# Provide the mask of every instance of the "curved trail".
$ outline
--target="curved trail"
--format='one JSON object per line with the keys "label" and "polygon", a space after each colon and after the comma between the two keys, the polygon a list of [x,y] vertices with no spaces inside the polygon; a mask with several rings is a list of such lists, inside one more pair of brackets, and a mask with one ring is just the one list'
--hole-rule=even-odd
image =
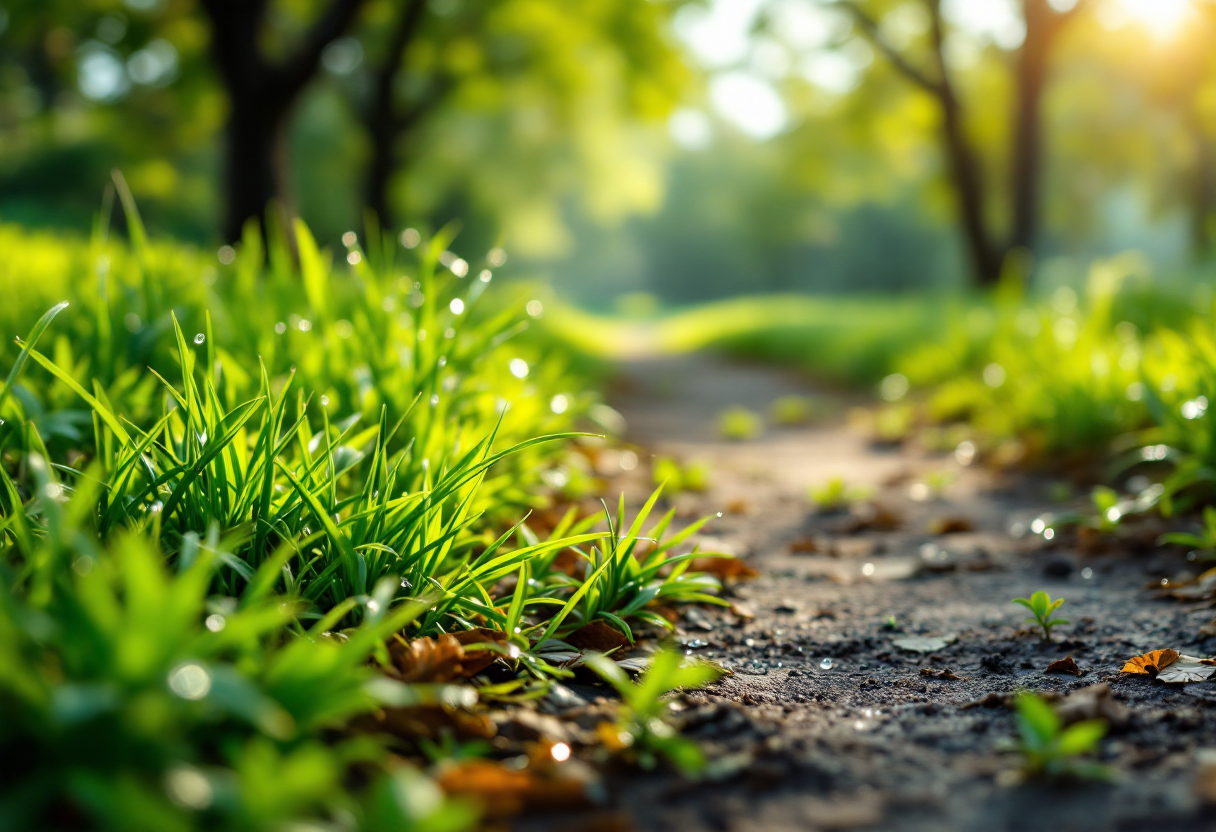
{"label": "curved trail", "polygon": [[[778,396],[812,392],[797,376],[702,355],[626,359],[612,401],[629,422],[628,438],[650,452],[709,462],[713,473],[708,492],[672,498],[683,517],[734,508],[713,524],[709,544],[735,549],[763,574],[734,592],[756,614],[753,621],[727,614],[713,630],[686,616],[679,633],[691,652],[726,662],[738,672],[690,698],[689,721],[715,760],[716,781],[690,788],[657,777],[632,784],[619,797],[639,828],[695,830],[1009,830],[1216,829],[1193,786],[1201,749],[1216,736],[1216,713],[1208,699],[1116,673],[1124,657],[1167,645],[1200,656],[1216,652],[1196,634],[1212,610],[1154,599],[1143,584],[1185,566],[1155,553],[1133,553],[1134,539],[1092,556],[1009,533],[1010,524],[1054,507],[1046,497],[1049,481],[961,466],[951,457],[870,447],[843,424],[848,401],[826,395],[828,416],[807,428],[767,430],[758,440],[735,444],[717,438],[716,417],[724,407],[739,404],[763,414]],[[1116,785],[1011,784],[1018,757],[999,750],[1016,728],[1000,696],[1025,688],[1062,694],[1101,683],[1110,685],[1122,725],[1104,743],[1101,758],[1119,773]],[[875,501],[899,524],[892,530],[868,528],[856,518],[815,514],[806,489],[835,475],[878,489]],[[1008,601],[1039,589],[1068,598],[1063,611],[1072,622],[1048,648],[1021,630],[1024,611]],[[909,497],[914,485],[940,470],[955,478],[939,498],[918,503]],[[911,635],[952,636],[955,642],[926,655],[902,651],[893,641]],[[942,536],[929,531],[934,519],[966,520],[971,530]],[[1045,673],[1052,660],[1073,655],[1082,677]],[[650,487],[639,471],[625,486],[636,497]]]}

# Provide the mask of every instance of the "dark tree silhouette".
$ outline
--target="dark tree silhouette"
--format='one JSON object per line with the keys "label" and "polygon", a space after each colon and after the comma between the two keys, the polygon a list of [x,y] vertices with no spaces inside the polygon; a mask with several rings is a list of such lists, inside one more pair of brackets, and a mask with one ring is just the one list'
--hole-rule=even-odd
{"label": "dark tree silhouette", "polygon": [[238,239],[246,222],[252,218],[260,220],[271,202],[287,197],[285,130],[293,106],[306,86],[317,74],[323,50],[347,31],[365,0],[333,0],[315,21],[294,53],[279,61],[268,60],[259,45],[269,0],[200,0],[212,24],[211,55],[229,100],[226,140],[223,235],[229,242]]}
{"label": "dark tree silhouette", "polygon": [[944,57],[945,28],[939,0],[924,0],[930,22],[931,69],[924,70],[882,36],[878,22],[853,1],[841,0],[840,5],[848,10],[859,30],[901,74],[935,98],[940,108],[943,152],[946,156],[950,180],[956,195],[959,226],[968,252],[974,282],[989,286],[999,279],[1004,261],[1009,252],[1021,249],[1033,252],[1038,242],[1040,215],[1040,189],[1043,145],[1042,106],[1052,48],[1063,25],[1082,8],[1080,1],[1067,11],[1057,11],[1045,0],[1021,0],[1027,31],[1016,60],[1016,93],[1010,138],[1009,231],[1004,235],[988,217],[991,195],[981,169],[979,152],[966,132],[964,108]]}

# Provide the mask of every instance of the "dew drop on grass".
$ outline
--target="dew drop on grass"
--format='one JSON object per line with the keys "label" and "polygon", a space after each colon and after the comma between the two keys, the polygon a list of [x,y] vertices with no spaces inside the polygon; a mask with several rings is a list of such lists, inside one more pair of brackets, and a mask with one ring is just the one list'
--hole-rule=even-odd
{"label": "dew drop on grass", "polygon": [[202,699],[209,693],[211,686],[211,680],[209,672],[199,664],[187,663],[173,669],[168,676],[168,684],[173,693],[182,698],[192,701]]}
{"label": "dew drop on grass", "polygon": [[412,588],[412,584],[406,579],[402,577],[400,584],[402,588],[408,589]]}
{"label": "dew drop on grass", "polygon": [[283,322],[279,322],[274,325],[274,330],[277,334],[281,335],[285,333],[287,329],[287,324]]}
{"label": "dew drop on grass", "polygon": [[529,372],[529,366],[527,362],[521,358],[513,358],[509,363],[508,367],[510,374],[519,379],[523,379],[527,377]]}
{"label": "dew drop on grass", "polygon": [[196,345],[200,345],[204,343],[206,339],[205,334],[200,332],[195,335],[193,340]]}
{"label": "dew drop on grass", "polygon": [[433,394],[430,398],[430,403],[432,407],[437,407],[439,403],[440,399],[439,394]]}
{"label": "dew drop on grass", "polygon": [[819,664],[819,667],[824,670],[830,670],[833,666],[833,662],[831,658],[823,658]]}
{"label": "dew drop on grass", "polygon": [[211,614],[205,620],[205,625],[208,630],[214,633],[217,633],[223,630],[226,624],[226,620],[223,615],[217,614]]}

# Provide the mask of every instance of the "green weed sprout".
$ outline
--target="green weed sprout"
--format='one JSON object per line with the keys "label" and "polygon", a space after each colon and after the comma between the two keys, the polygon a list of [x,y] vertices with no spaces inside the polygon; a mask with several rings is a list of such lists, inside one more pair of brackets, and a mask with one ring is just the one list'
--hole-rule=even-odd
{"label": "green weed sprout", "polygon": [[1033,593],[1029,599],[1023,598],[1015,598],[1010,602],[1021,604],[1031,611],[1034,617],[1026,618],[1027,623],[1034,623],[1041,627],[1043,632],[1043,641],[1051,641],[1051,629],[1058,625],[1071,623],[1065,619],[1052,618],[1053,614],[1066,600],[1062,598],[1052,600],[1046,591],[1041,590]]}
{"label": "green weed sprout", "polygon": [[1195,558],[1205,560],[1216,558],[1216,507],[1206,506],[1203,512],[1203,527],[1198,534],[1178,532],[1164,534],[1158,539],[1158,544],[1176,544],[1191,547],[1194,551]]}
{"label": "green weed sprout", "polygon": [[718,422],[719,432],[723,438],[733,441],[745,441],[755,439],[760,435],[762,427],[760,417],[752,411],[742,406],[733,406],[719,413]]}
{"label": "green weed sprout", "polygon": [[702,492],[708,489],[710,480],[710,468],[707,462],[696,460],[690,461],[682,465],[679,461],[669,457],[659,456],[654,459],[652,467],[654,485],[663,485],[668,493]]}
{"label": "green weed sprout", "polygon": [[1092,491],[1092,499],[1096,512],[1096,516],[1092,521],[1095,528],[1104,532],[1113,531],[1118,525],[1123,516],[1123,512],[1119,506],[1119,494],[1109,487],[1099,486]]}
{"label": "green weed sprout", "polygon": [[772,422],[780,426],[795,426],[807,423],[812,417],[815,411],[814,400],[806,396],[790,395],[777,398],[770,406],[769,415]]}
{"label": "green weed sprout", "polygon": [[700,772],[705,763],[703,754],[696,742],[680,736],[670,722],[670,703],[662,698],[664,694],[677,689],[702,687],[720,677],[721,671],[711,665],[701,662],[686,663],[678,651],[666,649],[654,655],[651,666],[636,685],[617,663],[602,655],[589,656],[586,660],[587,665],[617,690],[623,700],[616,723],[603,723],[598,731],[608,747],[623,752],[645,769],[653,768],[661,756],[685,774],[690,775]]}
{"label": "green weed sprout", "polygon": [[1032,777],[1056,777],[1068,775],[1089,779],[1107,779],[1110,775],[1109,769],[1101,764],[1076,760],[1079,756],[1093,752],[1109,727],[1104,720],[1085,720],[1063,729],[1059,717],[1049,704],[1033,693],[1024,691],[1016,699],[1016,720],[1020,737],[1016,748],[1023,756],[1023,774]]}
{"label": "green weed sprout", "polygon": [[854,503],[869,499],[873,493],[872,489],[861,486],[849,486],[842,476],[835,476],[822,485],[811,488],[809,494],[811,501],[822,511],[827,512],[838,511]]}

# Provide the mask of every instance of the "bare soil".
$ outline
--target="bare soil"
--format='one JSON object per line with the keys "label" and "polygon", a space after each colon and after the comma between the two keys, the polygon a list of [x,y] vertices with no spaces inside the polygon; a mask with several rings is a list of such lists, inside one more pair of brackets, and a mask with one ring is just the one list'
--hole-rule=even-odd
{"label": "bare soil", "polygon": [[[1212,615],[1209,602],[1179,602],[1146,588],[1187,568],[1181,553],[1156,550],[1153,520],[1080,551],[1077,539],[1014,535],[1041,511],[1061,509],[1049,496],[1052,480],[961,465],[952,456],[873,446],[843,424],[849,398],[817,391],[795,376],[704,356],[634,360],[624,365],[613,402],[629,422],[629,440],[652,453],[707,461],[713,482],[706,493],[672,498],[683,517],[720,511],[705,546],[733,549],[762,574],[732,589],[732,599],[754,611],[754,618],[711,609],[684,618],[677,633],[690,653],[725,662],[735,674],[682,700],[689,733],[701,740],[713,761],[709,778],[694,784],[668,774],[623,777],[614,783],[608,812],[623,812],[639,830],[1065,830],[1216,829],[1203,751],[1216,747],[1216,681],[1179,688],[1117,672],[1127,657],[1164,646],[1203,657],[1216,653],[1216,641],[1198,633]],[[1007,695],[1024,688],[1067,697],[1084,717],[1096,709],[1115,722],[1097,757],[1115,772],[1112,783],[1016,782],[1017,755],[1004,749],[1016,730]],[[818,395],[825,415],[806,427],[767,430],[755,441],[732,443],[719,439],[715,418],[725,406],[744,405],[763,415],[775,398],[792,393]],[[880,516],[818,513],[807,498],[808,488],[835,475],[875,489]],[[1068,599],[1060,613],[1072,621],[1047,645],[1024,628],[1025,610],[1009,601],[1040,589]],[[909,635],[948,636],[952,643],[930,653],[910,653],[893,642]],[[943,470],[955,477],[940,495],[912,500],[916,484]],[[620,480],[636,498],[650,487],[645,464]],[[1047,673],[1050,662],[1071,655],[1082,675]],[[931,524],[944,519],[971,530],[935,535]],[[619,829],[601,813],[575,825]]]}

